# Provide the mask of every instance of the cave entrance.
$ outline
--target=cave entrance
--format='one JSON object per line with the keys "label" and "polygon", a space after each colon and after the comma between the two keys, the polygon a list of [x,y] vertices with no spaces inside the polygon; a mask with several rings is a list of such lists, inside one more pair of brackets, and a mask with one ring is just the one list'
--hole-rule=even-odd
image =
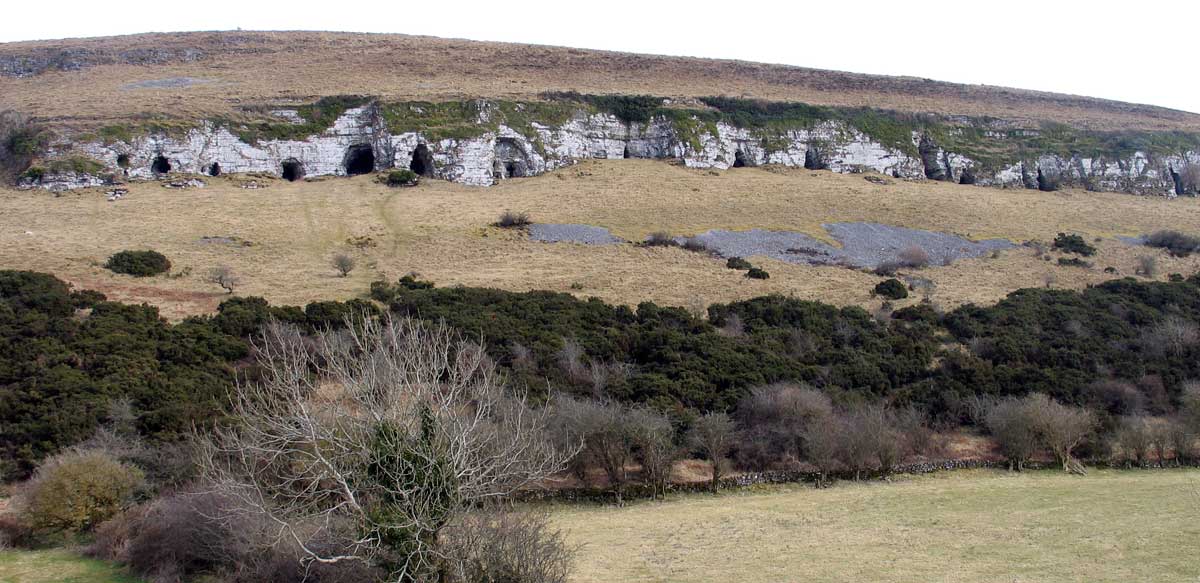
{"label": "cave entrance", "polygon": [[409,168],[412,172],[420,176],[427,177],[433,177],[434,173],[434,166],[432,154],[425,144],[420,144],[414,149]]}
{"label": "cave entrance", "polygon": [[302,179],[305,174],[304,166],[297,160],[292,158],[282,162],[282,178],[289,181],[296,181]]}
{"label": "cave entrance", "polygon": [[118,154],[116,161],[118,167],[123,169],[127,169],[130,165],[130,159],[128,154]]}
{"label": "cave entrance", "polygon": [[524,177],[532,175],[532,169],[528,156],[518,141],[512,138],[499,138],[496,143],[495,152],[494,175],[498,178]]}
{"label": "cave entrance", "polygon": [[972,170],[968,168],[964,168],[961,174],[960,178],[959,183],[963,185],[972,185],[976,184],[976,178]]}
{"label": "cave entrance", "polygon": [[171,171],[172,167],[167,158],[160,154],[153,161],[151,167],[152,172],[159,174],[166,174]]}
{"label": "cave entrance", "polygon": [[735,157],[734,161],[732,165],[733,168],[741,168],[747,166],[745,155],[741,149],[738,149],[735,153]]}
{"label": "cave entrance", "polygon": [[823,157],[819,149],[809,146],[805,152],[805,156],[804,167],[809,170],[825,170],[829,168]]}
{"label": "cave entrance", "polygon": [[360,144],[352,146],[348,149],[344,159],[344,166],[347,175],[360,175],[374,172],[375,168],[375,157],[372,146],[368,144]]}
{"label": "cave entrance", "polygon": [[207,171],[207,175],[214,177],[220,176],[221,172],[221,168],[218,162],[213,162],[209,167]]}
{"label": "cave entrance", "polygon": [[628,145],[627,143],[624,147],[623,154],[622,158],[626,159],[630,159],[631,155],[630,150]]}

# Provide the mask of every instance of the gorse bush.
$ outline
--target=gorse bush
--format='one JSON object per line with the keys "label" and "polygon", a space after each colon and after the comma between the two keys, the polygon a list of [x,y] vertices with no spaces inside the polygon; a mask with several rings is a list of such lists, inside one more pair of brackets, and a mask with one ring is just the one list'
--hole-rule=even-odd
{"label": "gorse bush", "polygon": [[1145,241],[1146,246],[1166,249],[1173,257],[1186,257],[1200,249],[1200,237],[1193,236],[1170,230],[1161,230],[1150,234]]}
{"label": "gorse bush", "polygon": [[171,269],[171,262],[161,253],[151,250],[125,250],[112,255],[105,264],[106,268],[114,272],[131,275],[137,277],[148,277],[165,273]]}
{"label": "gorse bush", "polygon": [[416,184],[419,178],[416,173],[409,169],[392,169],[384,175],[384,182],[387,186],[392,187],[412,186]]}
{"label": "gorse bush", "polygon": [[106,453],[92,452],[69,452],[51,458],[41,465],[22,493],[20,501],[21,515],[35,531],[50,534],[62,533],[73,534],[87,532],[118,513],[131,503],[135,492],[144,478],[141,470],[121,463]]}
{"label": "gorse bush", "polygon": [[730,257],[726,263],[726,267],[730,269],[743,270],[747,270],[753,267],[750,262],[740,257]]}
{"label": "gorse bush", "polygon": [[1065,266],[1087,268],[1091,268],[1093,264],[1082,259],[1073,257],[1071,258],[1066,258],[1060,257],[1057,261],[1058,265]]}
{"label": "gorse bush", "polygon": [[655,232],[647,236],[643,243],[643,246],[652,247],[672,247],[679,246],[679,244],[673,236],[666,232]]}
{"label": "gorse bush", "polygon": [[1093,256],[1096,252],[1096,248],[1086,242],[1082,236],[1075,234],[1058,233],[1053,242],[1053,247],[1061,251],[1065,252],[1078,254],[1084,256]]}
{"label": "gorse bush", "polygon": [[896,300],[903,299],[908,297],[908,291],[905,285],[896,279],[892,278],[879,283],[875,286],[873,291],[875,295],[881,296],[889,299]]}
{"label": "gorse bush", "polygon": [[752,279],[758,279],[762,280],[769,279],[770,275],[766,270],[756,267],[752,267],[746,272],[746,277]]}

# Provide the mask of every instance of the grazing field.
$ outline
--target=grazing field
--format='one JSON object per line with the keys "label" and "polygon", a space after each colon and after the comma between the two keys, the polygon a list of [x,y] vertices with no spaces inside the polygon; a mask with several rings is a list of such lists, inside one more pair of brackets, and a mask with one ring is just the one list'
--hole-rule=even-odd
{"label": "grazing field", "polygon": [[[0,267],[47,271],[81,286],[101,290],[117,300],[153,303],[172,319],[212,311],[227,295],[202,276],[215,265],[230,265],[243,279],[236,292],[296,305],[319,299],[345,299],[364,294],[371,281],[415,272],[439,284],[496,287],[513,290],[546,289],[630,304],[646,301],[685,307],[776,293],[842,305],[879,306],[869,292],[882,278],[863,271],[754,259],[772,275],[768,281],[749,280],[717,259],[675,248],[643,248],[628,244],[600,246],[530,241],[522,232],[488,227],[503,210],[528,211],[535,222],[588,224],[605,227],[624,239],[636,241],[657,230],[687,236],[711,229],[789,229],[829,241],[823,222],[862,221],[952,233],[972,239],[1051,240],[1058,231],[1079,232],[1100,248],[1091,268],[1061,266],[1024,247],[910,273],[935,281],[934,301],[948,308],[967,302],[992,303],[1017,288],[1050,285],[1074,289],[1118,276],[1102,271],[1111,265],[1119,275],[1133,276],[1138,255],[1156,256],[1159,280],[1174,272],[1188,275],[1200,268],[1200,258],[1174,259],[1162,251],[1122,243],[1113,237],[1170,228],[1194,233],[1200,231],[1200,200],[1156,198],[1072,190],[1052,193],[894,180],[878,185],[860,176],[777,168],[748,168],[719,172],[690,170],[657,160],[591,161],[534,178],[512,180],[488,189],[430,180],[415,188],[388,189],[367,176],[292,183],[267,179],[269,188],[249,190],[238,187],[239,177],[208,178],[208,187],[181,191],[162,188],[158,183],[134,183],[123,199],[107,203],[102,189],[55,195],[39,191],[0,190]],[[109,255],[122,249],[156,249],[173,261],[172,276],[139,279],[110,273],[101,266]],[[359,266],[347,277],[338,277],[329,260],[340,251],[356,257]],[[360,249],[347,242],[355,237],[370,238]]]}
{"label": "grazing field", "polygon": [[140,580],[125,574],[118,568],[103,562],[81,557],[69,550],[58,549],[41,551],[0,551],[0,583],[138,583]]}
{"label": "grazing field", "polygon": [[1200,472],[1192,470],[1165,471],[1095,471],[1083,478],[1049,471],[1018,474],[987,471],[960,472],[897,479],[897,483],[840,484],[827,491],[795,486],[709,496],[698,495],[660,503],[641,503],[626,507],[568,507],[552,514],[572,544],[581,545],[572,581],[579,583],[617,581],[815,581],[1067,582],[1196,581],[1200,574],[1194,551],[1200,542]]}

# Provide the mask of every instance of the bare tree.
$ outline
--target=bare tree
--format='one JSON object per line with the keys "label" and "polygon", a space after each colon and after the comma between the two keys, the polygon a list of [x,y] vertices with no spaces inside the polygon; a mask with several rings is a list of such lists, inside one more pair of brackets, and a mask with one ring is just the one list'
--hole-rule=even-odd
{"label": "bare tree", "polygon": [[1039,444],[1038,425],[1038,413],[1028,400],[1009,397],[996,403],[988,412],[985,418],[985,424],[996,439],[1009,463],[1010,469],[1022,471],[1025,463],[1036,453]]}
{"label": "bare tree", "polygon": [[1150,451],[1153,447],[1153,435],[1149,418],[1141,415],[1123,417],[1116,435],[1115,443],[1120,449],[1122,455],[1128,465],[1137,464],[1138,467],[1145,467]]}
{"label": "bare tree", "polygon": [[816,467],[818,472],[816,487],[821,488],[826,487],[828,474],[836,468],[840,457],[841,442],[843,433],[843,425],[841,419],[832,415],[820,419],[806,427],[803,434],[806,459]]}
{"label": "bare tree", "polygon": [[334,255],[331,261],[332,266],[338,271],[341,277],[347,277],[352,270],[356,267],[356,260],[350,255],[343,253],[339,253]]}
{"label": "bare tree", "polygon": [[215,284],[226,290],[226,292],[232,294],[236,286],[240,284],[241,280],[229,266],[222,265],[213,268],[209,270],[205,277],[206,282]]}
{"label": "bare tree", "polygon": [[645,480],[651,487],[655,496],[666,494],[666,485],[670,482],[672,466],[677,457],[677,449],[674,442],[674,430],[668,418],[662,414],[645,407],[635,407],[627,415],[633,430],[636,447],[636,457],[642,466]]}
{"label": "bare tree", "polygon": [[735,435],[735,426],[727,414],[718,412],[710,412],[696,419],[688,433],[687,440],[692,446],[702,452],[712,465],[712,480],[711,485],[713,492],[718,489],[722,463],[732,446]]}
{"label": "bare tree", "polygon": [[[308,342],[292,327],[273,322],[264,327],[264,339],[256,348],[263,373],[261,383],[239,383],[231,396],[236,423],[217,429],[201,455],[205,478],[216,488],[231,494],[273,523],[277,540],[297,546],[305,563],[364,562],[388,567],[395,580],[423,580],[452,569],[438,545],[441,532],[464,509],[501,496],[559,471],[574,452],[557,450],[548,439],[546,411],[529,408],[522,394],[509,390],[481,347],[461,339],[445,325],[430,325],[406,318],[379,320],[361,317],[349,320],[344,330],[322,332]],[[332,538],[345,541],[334,554],[318,542]]]}
{"label": "bare tree", "polygon": [[1036,394],[1028,396],[1026,405],[1032,413],[1037,415],[1036,431],[1043,444],[1048,447],[1066,472],[1084,473],[1083,467],[1072,458],[1072,452],[1092,431],[1096,423],[1091,411],[1081,408],[1064,405],[1044,395]]}
{"label": "bare tree", "polygon": [[828,396],[804,383],[775,383],[751,388],[750,394],[739,401],[737,408],[737,419],[746,432],[746,441],[753,440],[757,446],[765,449],[767,456],[780,460],[790,457],[793,462],[803,459],[803,436],[807,425],[833,414],[832,404]]}
{"label": "bare tree", "polygon": [[555,432],[559,434],[560,443],[578,442],[582,444],[582,449],[572,465],[578,477],[583,477],[587,465],[594,464],[603,470],[619,502],[623,499],[624,488],[629,481],[628,469],[634,457],[638,436],[628,414],[628,408],[617,403],[595,400],[577,399],[564,395],[556,395],[553,403]]}

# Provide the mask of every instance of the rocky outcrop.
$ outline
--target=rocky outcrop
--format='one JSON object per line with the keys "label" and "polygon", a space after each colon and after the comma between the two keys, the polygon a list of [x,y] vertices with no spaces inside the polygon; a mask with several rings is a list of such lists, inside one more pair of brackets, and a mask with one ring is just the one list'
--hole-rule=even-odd
{"label": "rocky outcrop", "polygon": [[[47,157],[84,156],[98,161],[105,169],[94,176],[63,176],[43,172],[25,185],[55,190],[96,185],[104,174],[133,179],[150,179],[169,172],[215,175],[222,173],[266,173],[293,179],[316,176],[355,174],[391,168],[411,168],[421,175],[484,187],[502,180],[538,175],[588,158],[616,159],[625,158],[678,159],[691,168],[724,168],[773,164],[846,173],[876,172],[903,179],[930,179],[980,185],[1047,189],[1051,183],[1104,190],[1173,196],[1180,189],[1177,169],[1200,164],[1200,152],[1186,152],[1160,157],[1143,152],[1088,157],[1046,154],[1013,160],[981,162],[942,146],[926,133],[912,130],[909,143],[883,143],[845,121],[833,119],[770,131],[689,117],[658,115],[643,123],[624,121],[613,114],[580,108],[565,118],[546,122],[531,118],[518,125],[500,117],[497,105],[480,102],[476,135],[444,137],[433,131],[391,131],[376,103],[344,110],[325,131],[300,139],[246,139],[223,123],[205,122],[181,135],[151,133],[116,141],[67,137],[53,146]],[[305,123],[295,109],[276,109],[270,114],[285,125]],[[986,139],[1002,144],[1010,133],[988,132]]]}

